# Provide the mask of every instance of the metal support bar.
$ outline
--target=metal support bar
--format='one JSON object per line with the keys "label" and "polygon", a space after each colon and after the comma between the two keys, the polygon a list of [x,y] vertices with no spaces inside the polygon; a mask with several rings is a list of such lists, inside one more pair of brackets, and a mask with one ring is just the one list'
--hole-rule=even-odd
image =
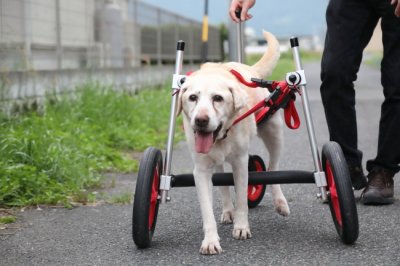
{"label": "metal support bar", "polygon": [[[302,171],[264,171],[262,172],[249,172],[249,185],[270,184],[281,184],[304,183],[315,183],[314,172]],[[190,187],[195,186],[194,178],[192,174],[183,174],[179,175],[173,175],[171,182],[171,187]],[[213,186],[233,186],[234,184],[233,173],[215,173],[212,178]]]}
{"label": "metal support bar", "polygon": [[[315,170],[316,173],[320,173],[323,172],[319,155],[317,143],[315,135],[315,132],[312,120],[308,97],[308,93],[305,85],[300,85],[301,95],[303,105],[303,109],[306,122],[311,149]],[[295,36],[289,40],[292,48],[293,58],[295,63],[296,71],[299,73],[304,71],[302,67],[299,50],[299,45],[298,40]],[[319,188],[322,200],[327,200],[326,187],[325,189],[326,183],[326,179],[325,182],[325,186],[321,186],[324,182],[320,182],[317,177],[315,181]]]}
{"label": "metal support bar", "polygon": [[238,22],[240,23],[237,23],[237,49],[238,61],[239,63],[243,63],[243,28],[242,22]]}
{"label": "metal support bar", "polygon": [[[163,172],[163,176],[167,177],[171,176],[171,167],[173,147],[174,140],[176,119],[177,103],[179,94],[173,95],[170,112],[169,126],[168,135],[167,145],[165,155],[165,160]],[[185,43],[182,41],[178,41],[177,46],[175,66],[175,75],[180,75],[182,71],[183,58]],[[171,185],[163,183],[163,187],[160,187],[161,197],[161,203],[165,203],[167,201],[168,193],[170,186]],[[170,178],[165,178],[166,182],[170,182]]]}
{"label": "metal support bar", "polygon": [[[241,21],[237,23],[236,30],[236,36],[237,54],[237,58],[239,63],[243,63],[244,59],[243,52],[244,47],[243,36],[243,22]],[[236,17],[240,19],[241,12],[241,8],[240,10],[236,10]]]}

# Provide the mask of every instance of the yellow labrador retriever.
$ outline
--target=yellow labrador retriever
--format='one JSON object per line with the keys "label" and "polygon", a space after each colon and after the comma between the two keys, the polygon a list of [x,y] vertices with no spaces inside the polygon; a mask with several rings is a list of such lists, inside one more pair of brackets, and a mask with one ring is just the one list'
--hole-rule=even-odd
{"label": "yellow labrador retriever", "polygon": [[[251,138],[257,134],[263,141],[270,154],[269,163],[269,170],[277,170],[283,143],[282,119],[279,114],[275,114],[265,123],[257,128],[253,114],[232,127],[234,120],[241,114],[269,95],[269,90],[262,88],[250,88],[239,82],[229,70],[233,69],[237,71],[247,80],[253,78],[263,78],[270,75],[279,58],[279,43],[271,33],[263,32],[268,44],[268,50],[256,64],[249,66],[235,62],[223,63],[205,63],[199,70],[188,76],[180,91],[178,102],[178,113],[182,112],[186,137],[194,162],[194,177],[203,221],[204,239],[201,244],[200,253],[205,254],[216,254],[222,251],[219,240],[215,218],[213,213],[212,192],[212,175],[214,170],[223,171],[222,165],[227,161],[232,167],[236,195],[234,208],[230,195],[228,187],[221,187],[223,203],[222,223],[234,223],[233,230],[233,238],[238,239],[246,239],[251,237],[248,219],[247,191],[248,181],[248,159],[249,145]],[[273,202],[278,213],[285,216],[289,214],[289,207],[279,185],[272,185]]]}

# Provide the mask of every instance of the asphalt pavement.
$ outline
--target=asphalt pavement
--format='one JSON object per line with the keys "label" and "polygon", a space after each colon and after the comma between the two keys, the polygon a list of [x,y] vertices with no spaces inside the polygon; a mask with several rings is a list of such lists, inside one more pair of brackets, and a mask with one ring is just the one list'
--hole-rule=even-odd
{"label": "asphalt pavement", "polygon": [[[281,185],[292,212],[288,217],[281,217],[274,210],[269,189],[264,199],[257,208],[250,210],[249,219],[253,237],[248,240],[234,240],[231,234],[233,225],[218,225],[219,234],[223,250],[222,254],[211,256],[200,255],[199,250],[202,238],[202,224],[195,188],[173,188],[170,193],[172,201],[160,206],[157,224],[152,247],[144,250],[137,249],[132,241],[131,230],[132,204],[120,205],[100,204],[93,206],[83,206],[72,209],[56,208],[28,209],[18,213],[18,221],[7,229],[0,231],[0,265],[400,265],[400,225],[399,214],[400,182],[398,174],[395,178],[395,204],[388,206],[364,206],[358,200],[361,192],[355,192],[359,218],[360,236],[354,245],[346,245],[342,243],[336,232],[328,205],[320,202],[316,197],[317,189],[314,184],[299,184]],[[356,84],[359,137],[359,146],[364,153],[364,160],[373,158],[376,152],[380,106],[383,97],[381,88],[379,71],[363,66]],[[304,119],[302,119],[302,107],[300,99],[296,102],[302,121],[300,129],[296,130],[285,129],[285,149],[281,162],[281,170],[314,170]],[[329,140],[322,106],[319,96],[319,65],[315,63],[304,65],[307,77],[310,105],[319,148]],[[190,173],[193,167],[186,146],[183,141],[174,149],[173,174]],[[123,175],[115,174],[117,185],[110,193],[134,192],[136,173]],[[261,155],[267,162],[268,157],[260,142],[255,140],[249,153]],[[218,218],[222,210],[218,189],[215,189],[215,214]]]}

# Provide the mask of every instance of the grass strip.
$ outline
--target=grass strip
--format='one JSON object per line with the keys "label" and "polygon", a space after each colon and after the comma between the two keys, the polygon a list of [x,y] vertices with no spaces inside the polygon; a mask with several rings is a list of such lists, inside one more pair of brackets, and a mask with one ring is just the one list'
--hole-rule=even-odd
{"label": "grass strip", "polygon": [[[149,146],[163,148],[166,142],[170,107],[171,90],[167,85],[162,88],[144,90],[135,96],[124,92],[117,92],[108,87],[95,84],[89,84],[75,89],[77,93],[74,99],[70,97],[49,97],[44,107],[44,112],[29,111],[23,114],[8,116],[0,113],[0,206],[23,206],[41,204],[68,204],[79,199],[82,190],[101,186],[102,173],[109,171],[126,172],[136,171],[138,166],[137,157],[132,155],[142,151]],[[177,140],[181,139],[182,133],[178,132]]]}

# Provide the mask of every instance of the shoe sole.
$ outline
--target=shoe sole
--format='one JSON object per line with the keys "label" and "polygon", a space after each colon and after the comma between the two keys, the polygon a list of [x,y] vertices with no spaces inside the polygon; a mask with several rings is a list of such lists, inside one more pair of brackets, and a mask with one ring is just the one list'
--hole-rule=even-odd
{"label": "shoe sole", "polygon": [[374,197],[368,196],[370,197],[364,198],[366,197],[362,197],[362,203],[365,205],[384,205],[393,204],[394,202],[394,198],[390,198]]}

